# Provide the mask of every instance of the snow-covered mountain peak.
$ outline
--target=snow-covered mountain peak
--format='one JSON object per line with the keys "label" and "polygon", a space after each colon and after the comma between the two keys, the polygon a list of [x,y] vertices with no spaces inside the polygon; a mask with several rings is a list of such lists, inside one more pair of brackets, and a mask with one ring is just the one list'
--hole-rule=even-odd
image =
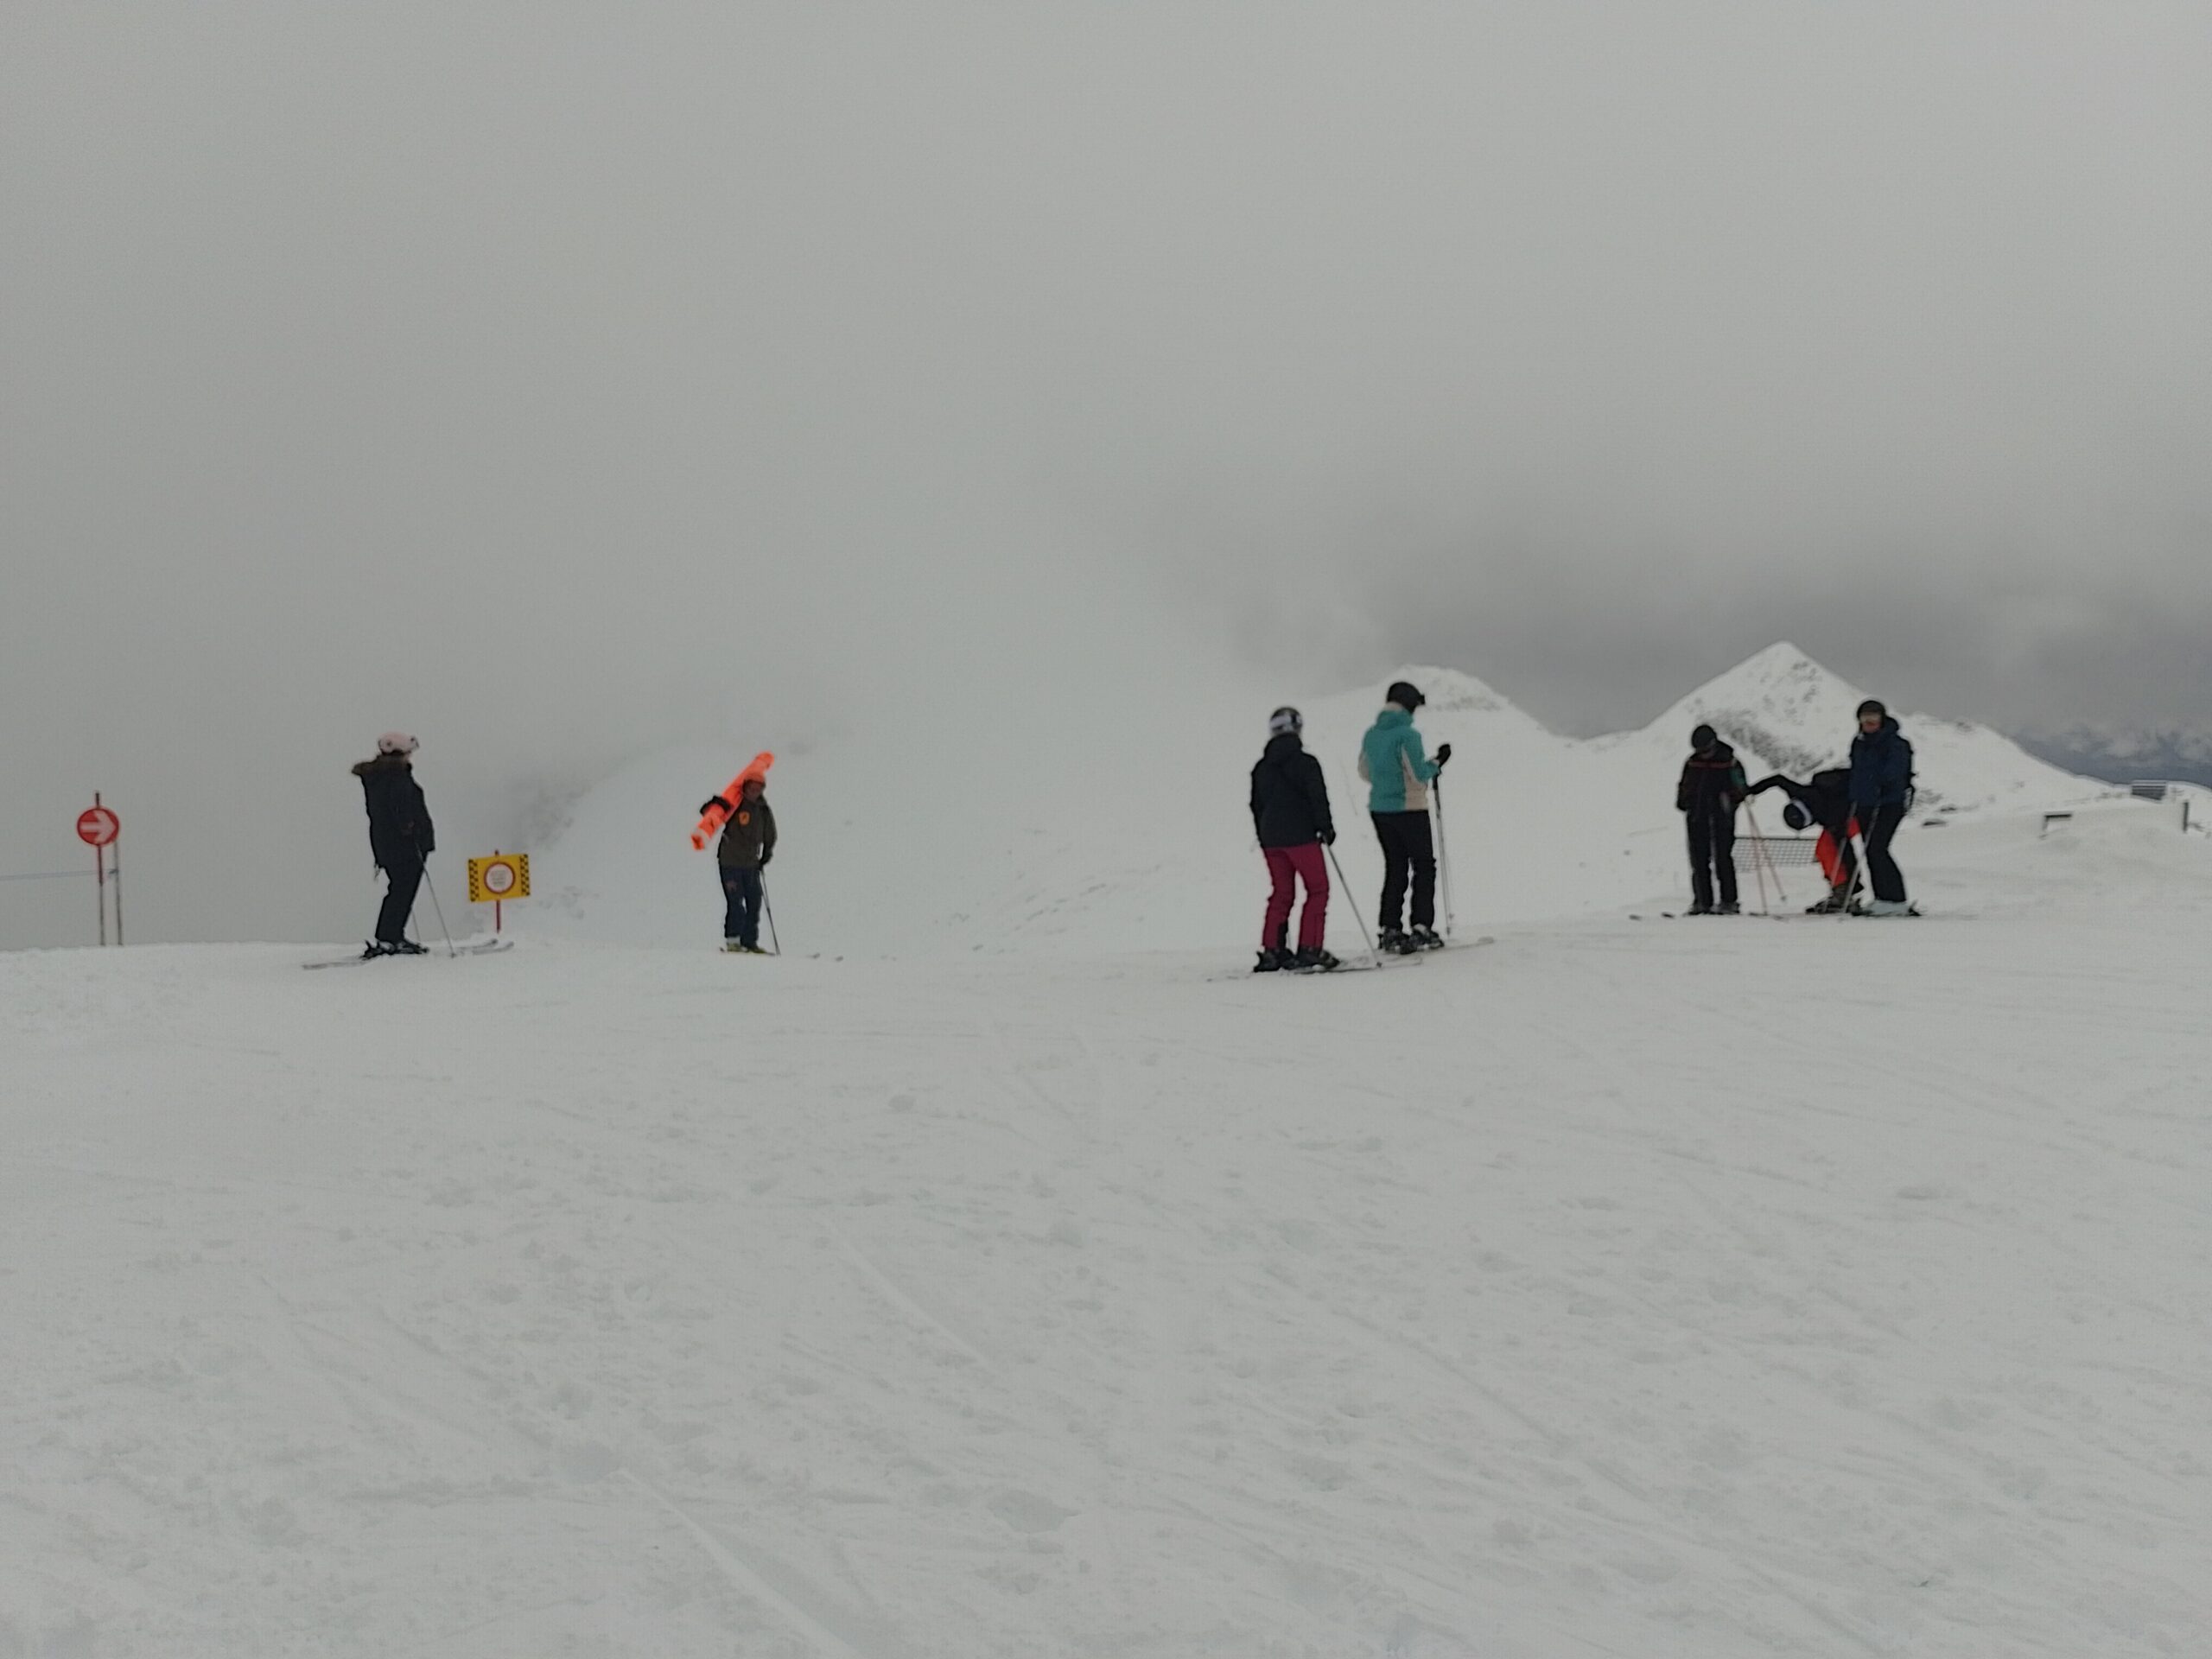
{"label": "snow-covered mountain peak", "polygon": [[1379,709],[1386,686],[1402,679],[1416,686],[1427,699],[1423,716],[1496,716],[1534,726],[1541,724],[1525,711],[1481,679],[1461,671],[1429,665],[1408,665],[1400,667],[1377,681],[1371,690],[1344,694],[1353,701],[1365,700]]}
{"label": "snow-covered mountain peak", "polygon": [[1478,713],[1522,712],[1485,683],[1463,671],[1436,668],[1409,668],[1400,677],[1408,678],[1421,688],[1433,709],[1458,713]]}
{"label": "snow-covered mountain peak", "polygon": [[1795,717],[1823,714],[1845,704],[1849,716],[1865,696],[1859,688],[1786,640],[1770,645],[1706,683],[1675,706],[1681,710],[1699,707],[1715,711],[1758,711]]}
{"label": "snow-covered mountain peak", "polygon": [[1783,640],[1761,651],[1681,700],[1649,728],[1673,742],[1686,741],[1689,730],[1699,723],[1712,723],[1728,741],[1780,769],[1801,774],[1835,762],[1849,743],[1862,691],[1790,643]]}
{"label": "snow-covered mountain peak", "polygon": [[[1864,691],[1787,641],[1770,645],[1689,694],[1638,735],[1640,741],[1673,747],[1685,746],[1694,726],[1708,722],[1756,769],[1770,769],[1801,777],[1847,760]],[[1979,724],[1902,712],[1897,716],[1916,750],[1919,800],[1923,808],[1957,810],[2031,798],[2062,798],[2080,791],[2083,783],[2031,758],[2009,740]]]}

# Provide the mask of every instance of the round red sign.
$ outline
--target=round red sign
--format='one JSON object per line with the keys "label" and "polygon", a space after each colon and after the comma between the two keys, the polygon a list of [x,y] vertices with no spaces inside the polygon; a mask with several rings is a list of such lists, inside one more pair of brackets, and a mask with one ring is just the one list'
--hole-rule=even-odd
{"label": "round red sign", "polygon": [[76,830],[81,840],[96,848],[105,847],[115,842],[119,835],[119,821],[113,810],[102,807],[95,807],[82,813],[77,821]]}

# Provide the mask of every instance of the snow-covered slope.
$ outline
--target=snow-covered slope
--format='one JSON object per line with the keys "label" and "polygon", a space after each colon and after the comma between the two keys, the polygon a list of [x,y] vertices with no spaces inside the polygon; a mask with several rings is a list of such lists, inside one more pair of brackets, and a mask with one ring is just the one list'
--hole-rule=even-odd
{"label": "snow-covered slope", "polygon": [[[1347,979],[1209,980],[1233,951],[912,964],[753,960],[537,938],[508,956],[301,974],[293,949],[179,948],[0,957],[0,1654],[157,1659],[770,1656],[773,1659],[1755,1659],[1843,1654],[2122,1659],[2196,1653],[2212,1621],[2202,1541],[2212,1534],[2212,1160],[2202,1019],[2212,849],[2163,808],[2120,802],[2043,832],[2035,815],[1968,814],[1913,846],[1924,922],[1573,922],[1501,928],[1498,944]],[[1472,709],[1457,728],[1511,753],[1511,718]]]}
{"label": "snow-covered slope", "polygon": [[[770,881],[787,944],[835,954],[934,955],[1205,947],[1256,936],[1264,881],[1246,810],[1247,773],[1262,745],[1269,699],[1255,694],[1249,705],[1115,718],[1084,734],[1020,733],[995,723],[981,740],[835,741],[779,763],[772,791],[785,837]],[[1337,850],[1354,905],[1337,909],[1332,940],[1341,952],[1360,943],[1355,915],[1370,912],[1381,869],[1352,766],[1389,679],[1411,678],[1430,699],[1420,722],[1429,743],[1455,746],[1443,795],[1452,899],[1461,919],[1484,925],[1619,906],[1675,889],[1685,877],[1672,790],[1692,726],[1708,718],[1745,751],[1748,765],[1805,772],[1845,754],[1861,693],[1784,644],[1719,677],[1642,731],[1585,741],[1560,737],[1471,675],[1410,664],[1365,687],[1303,700],[1309,747],[1325,764],[1344,833]],[[709,855],[692,853],[684,837],[697,804],[772,733],[728,753],[692,749],[646,758],[580,802],[565,832],[535,860],[542,899],[518,915],[522,927],[628,944],[701,941],[719,931],[720,899]],[[1905,715],[1929,811],[2037,808],[2094,797],[2103,786],[2049,768],[1993,731]]]}

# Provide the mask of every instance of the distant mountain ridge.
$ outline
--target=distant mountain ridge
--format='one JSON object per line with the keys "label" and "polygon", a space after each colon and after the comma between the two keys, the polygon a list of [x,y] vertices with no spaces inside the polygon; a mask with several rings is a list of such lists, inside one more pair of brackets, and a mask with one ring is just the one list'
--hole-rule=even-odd
{"label": "distant mountain ridge", "polygon": [[2190,782],[2212,787],[2212,732],[2190,732],[2175,728],[2104,728],[2078,725],[2057,731],[2018,734],[2016,740],[2026,752],[2064,770],[2118,784],[2146,779]]}

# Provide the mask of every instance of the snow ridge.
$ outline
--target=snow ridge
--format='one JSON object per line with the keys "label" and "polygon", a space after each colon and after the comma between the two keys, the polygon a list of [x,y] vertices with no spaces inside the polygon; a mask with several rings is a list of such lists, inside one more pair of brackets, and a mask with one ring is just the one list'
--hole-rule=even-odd
{"label": "snow ridge", "polygon": [[[1682,879],[1674,786],[1693,726],[1708,721],[1739,749],[1749,769],[1802,775],[1845,760],[1862,692],[1790,643],[1778,642],[1698,689],[1642,730],[1586,741],[1556,734],[1477,676],[1433,664],[1405,664],[1357,687],[1316,697],[1255,690],[1244,710],[1150,715],[1116,707],[1110,732],[1023,741],[994,730],[986,763],[946,768],[940,742],[876,740],[826,743],[780,762],[771,788],[785,836],[771,880],[776,914],[806,950],[896,956],[1205,948],[1250,932],[1263,879],[1253,847],[1246,784],[1272,706],[1291,701],[1305,711],[1306,747],[1323,763],[1341,833],[1336,850],[1346,882],[1363,897],[1380,885],[1380,858],[1364,823],[1369,793],[1355,775],[1359,743],[1392,680],[1411,680],[1427,697],[1418,724],[1431,751],[1448,741],[1455,752],[1445,790],[1457,914],[1491,921],[1535,919],[1637,902]],[[692,805],[775,734],[761,731],[721,752],[692,748],[645,758],[575,804],[566,832],[540,851],[533,870],[542,894],[518,924],[600,939],[651,944],[719,936],[720,903],[710,855],[692,853],[684,837]],[[1993,730],[1903,715],[1916,751],[1922,806],[1935,814],[2048,806],[2096,795],[2102,787],[2045,766]]]}

